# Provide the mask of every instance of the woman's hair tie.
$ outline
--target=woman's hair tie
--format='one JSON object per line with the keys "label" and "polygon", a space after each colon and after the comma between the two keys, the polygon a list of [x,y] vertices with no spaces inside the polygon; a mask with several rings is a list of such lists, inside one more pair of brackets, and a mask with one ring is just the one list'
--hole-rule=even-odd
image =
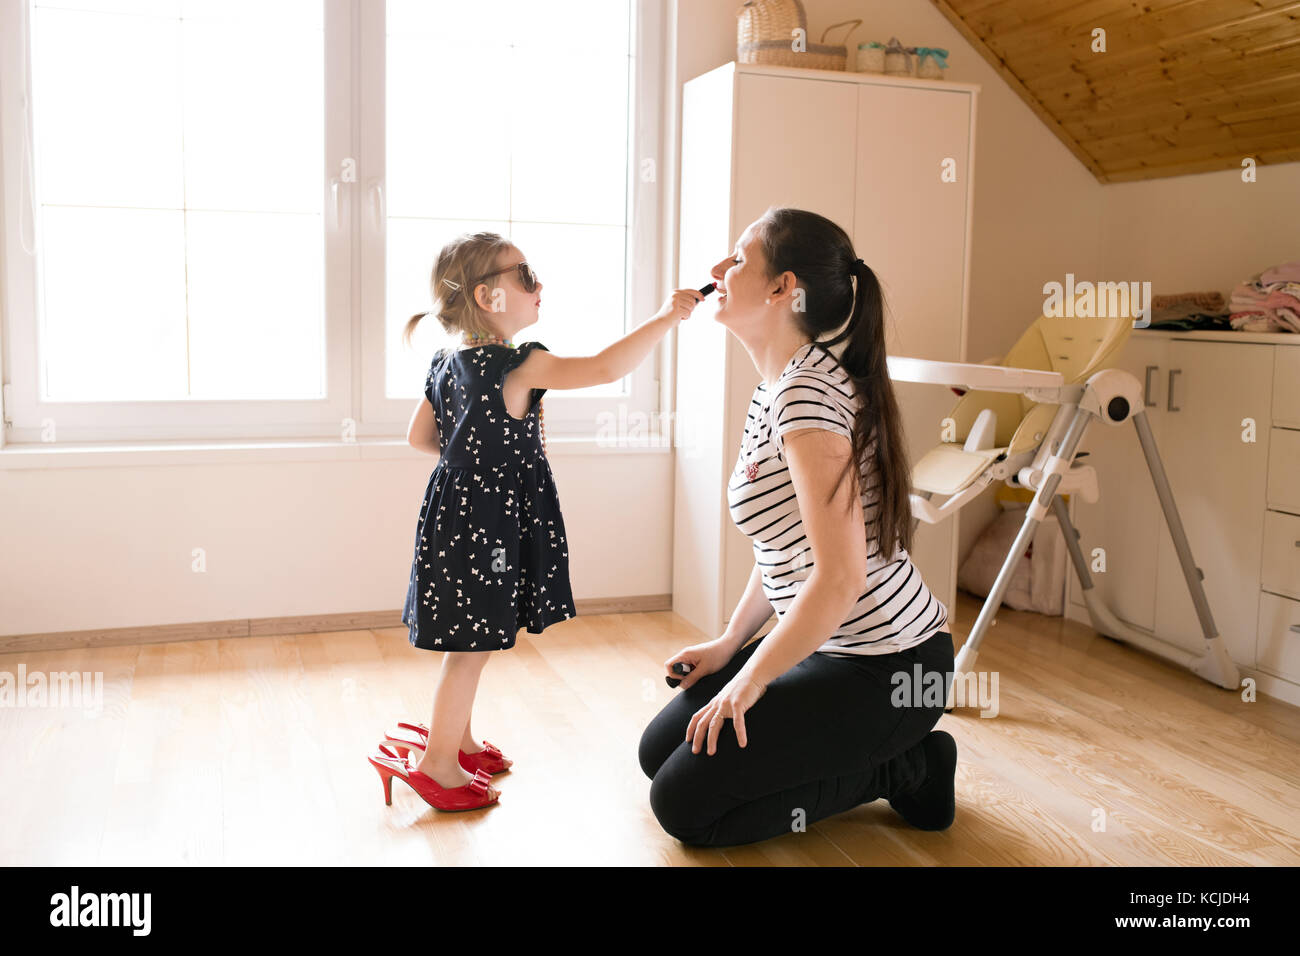
{"label": "woman's hair tie", "polygon": [[852,274],[858,272],[860,267],[865,264],[861,258],[855,258],[855,259],[850,268],[850,273]]}

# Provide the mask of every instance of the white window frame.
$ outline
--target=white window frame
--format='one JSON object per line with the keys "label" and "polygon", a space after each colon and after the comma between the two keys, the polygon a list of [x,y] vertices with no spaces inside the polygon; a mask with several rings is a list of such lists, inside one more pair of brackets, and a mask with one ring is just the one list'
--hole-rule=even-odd
{"label": "white window frame", "polygon": [[[381,111],[364,105],[384,102],[384,3],[361,0],[325,0],[325,99],[324,183],[326,368],[327,398],[312,400],[193,400],[154,402],[49,402],[38,399],[38,294],[34,202],[30,189],[32,121],[27,0],[0,0],[0,205],[4,206],[0,271],[4,284],[0,337],[4,429],[0,447],[50,442],[50,423],[56,443],[253,439],[339,439],[342,431],[358,438],[402,438],[423,384],[423,376],[407,398],[388,398],[385,393],[385,345],[383,195],[384,137]],[[664,163],[661,123],[666,15],[664,0],[635,0],[636,44],[630,106],[635,106],[629,154],[626,332],[648,318],[660,305]],[[660,409],[659,346],[625,381],[623,395],[574,396],[548,391],[546,405],[547,436],[596,444],[598,415],[626,410],[653,415]],[[356,158],[356,181],[341,182],[345,160]],[[651,159],[655,175],[647,181],[640,175],[641,159]]]}

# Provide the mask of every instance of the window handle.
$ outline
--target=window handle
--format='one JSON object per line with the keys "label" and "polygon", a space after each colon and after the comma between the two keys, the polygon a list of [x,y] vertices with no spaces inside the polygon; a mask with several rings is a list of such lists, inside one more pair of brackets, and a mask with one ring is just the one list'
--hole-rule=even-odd
{"label": "window handle", "polygon": [[386,215],[386,206],[382,182],[376,179],[371,181],[369,188],[371,205],[372,220],[376,231],[383,231]]}
{"label": "window handle", "polygon": [[335,177],[330,179],[331,193],[331,203],[332,225],[333,229],[338,229],[340,224],[341,217],[340,192],[342,181],[339,177]]}

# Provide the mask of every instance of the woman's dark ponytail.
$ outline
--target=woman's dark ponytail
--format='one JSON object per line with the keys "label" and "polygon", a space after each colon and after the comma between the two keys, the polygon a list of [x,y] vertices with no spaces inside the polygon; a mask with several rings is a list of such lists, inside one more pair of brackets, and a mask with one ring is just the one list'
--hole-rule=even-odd
{"label": "woman's dark ponytail", "polygon": [[[884,295],[873,269],[855,255],[850,238],[839,225],[815,213],[793,208],[768,209],[756,231],[773,277],[791,270],[805,289],[806,310],[794,312],[802,332],[825,347],[843,344],[838,361],[852,380],[859,402],[852,435],[852,455],[836,485],[848,478],[861,494],[862,469],[879,476],[875,537],[882,554],[890,557],[900,548],[911,551],[914,525],[910,501],[910,466],[901,416],[888,372],[884,322]],[[825,341],[820,337],[838,329],[838,333]]]}

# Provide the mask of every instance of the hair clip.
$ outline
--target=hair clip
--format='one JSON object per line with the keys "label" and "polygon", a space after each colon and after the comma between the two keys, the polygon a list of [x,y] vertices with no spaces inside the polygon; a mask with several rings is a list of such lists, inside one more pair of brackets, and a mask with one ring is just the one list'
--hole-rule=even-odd
{"label": "hair clip", "polygon": [[450,287],[454,291],[459,291],[461,287],[460,284],[446,278],[443,278],[441,281]]}

